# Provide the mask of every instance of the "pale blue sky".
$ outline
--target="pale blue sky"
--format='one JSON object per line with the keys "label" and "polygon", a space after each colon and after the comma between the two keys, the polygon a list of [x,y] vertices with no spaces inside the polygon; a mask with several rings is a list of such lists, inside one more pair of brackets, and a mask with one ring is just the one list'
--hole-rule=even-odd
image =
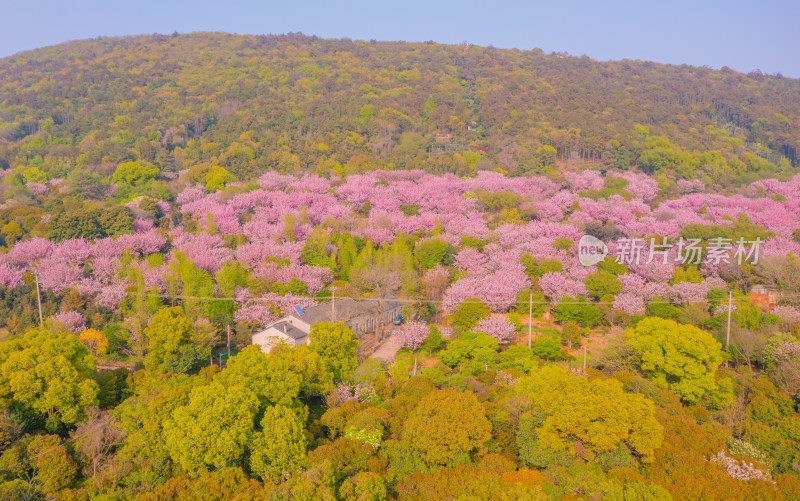
{"label": "pale blue sky", "polygon": [[0,0],[0,57],[69,40],[118,35],[204,31],[218,31],[253,34],[274,34],[297,32],[329,38],[423,41],[430,40],[446,43],[469,43],[524,49],[538,47],[547,52],[567,52],[603,60],[624,58],[715,67],[727,66],[745,72],[758,68],[767,73],[780,72],[786,76],[800,77],[800,2],[788,0],[764,1],[605,1],[550,0],[546,2],[526,1],[411,1],[386,3],[349,0],[341,1],[292,1],[276,2],[140,0],[136,2],[107,0]]}

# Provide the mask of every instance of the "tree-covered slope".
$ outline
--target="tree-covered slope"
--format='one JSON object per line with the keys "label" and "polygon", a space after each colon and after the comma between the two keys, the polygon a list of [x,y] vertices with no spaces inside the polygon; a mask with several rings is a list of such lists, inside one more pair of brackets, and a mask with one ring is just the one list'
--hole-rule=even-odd
{"label": "tree-covered slope", "polygon": [[[586,162],[689,178],[706,176],[713,182],[749,181],[796,167],[800,127],[800,80],[722,70],[631,61],[608,62],[540,52],[428,43],[327,40],[299,35],[257,36],[202,33],[170,36],[160,35],[76,41],[0,59],[0,166],[25,171],[35,166],[54,179],[77,165],[107,175],[123,160],[149,161],[168,173],[201,163],[220,164],[243,181],[271,168],[283,171],[358,172],[377,166],[387,168],[422,167],[432,171],[465,174],[480,168],[500,168],[512,174],[547,171],[565,161]],[[435,134],[451,134],[450,141],[435,142]]]}

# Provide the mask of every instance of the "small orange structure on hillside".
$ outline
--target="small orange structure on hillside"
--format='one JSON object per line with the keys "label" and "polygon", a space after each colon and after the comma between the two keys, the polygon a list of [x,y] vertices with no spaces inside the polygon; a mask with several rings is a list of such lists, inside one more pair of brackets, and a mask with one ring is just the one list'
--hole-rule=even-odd
{"label": "small orange structure on hillside", "polygon": [[751,304],[755,304],[771,312],[776,307],[781,296],[781,294],[779,290],[773,288],[769,288],[762,285],[755,285],[750,292],[749,297]]}
{"label": "small orange structure on hillside", "polygon": [[438,142],[445,142],[450,141],[451,137],[452,136],[448,133],[437,133],[435,137],[435,141]]}

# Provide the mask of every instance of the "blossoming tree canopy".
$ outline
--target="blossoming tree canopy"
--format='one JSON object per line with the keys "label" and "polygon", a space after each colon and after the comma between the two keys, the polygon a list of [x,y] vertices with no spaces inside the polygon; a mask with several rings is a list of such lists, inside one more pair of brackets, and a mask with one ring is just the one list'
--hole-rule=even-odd
{"label": "blossoming tree canopy", "polygon": [[405,347],[412,351],[417,350],[422,344],[428,336],[430,330],[429,326],[422,322],[413,320],[405,323],[398,328],[395,335],[399,338],[401,347]]}

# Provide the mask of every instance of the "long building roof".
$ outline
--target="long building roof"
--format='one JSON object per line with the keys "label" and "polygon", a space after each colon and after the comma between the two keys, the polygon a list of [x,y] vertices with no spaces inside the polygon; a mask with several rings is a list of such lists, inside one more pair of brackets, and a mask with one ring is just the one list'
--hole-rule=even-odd
{"label": "long building roof", "polygon": [[[334,307],[330,301],[304,309],[302,314],[294,312],[290,315],[306,323],[311,324],[322,322],[329,322],[334,320],[345,322],[357,316],[374,313],[377,303],[371,300],[359,300],[347,297],[334,300],[335,310],[335,317],[333,314]],[[400,305],[399,302],[393,299],[387,299],[384,303],[384,311],[390,310]]]}

